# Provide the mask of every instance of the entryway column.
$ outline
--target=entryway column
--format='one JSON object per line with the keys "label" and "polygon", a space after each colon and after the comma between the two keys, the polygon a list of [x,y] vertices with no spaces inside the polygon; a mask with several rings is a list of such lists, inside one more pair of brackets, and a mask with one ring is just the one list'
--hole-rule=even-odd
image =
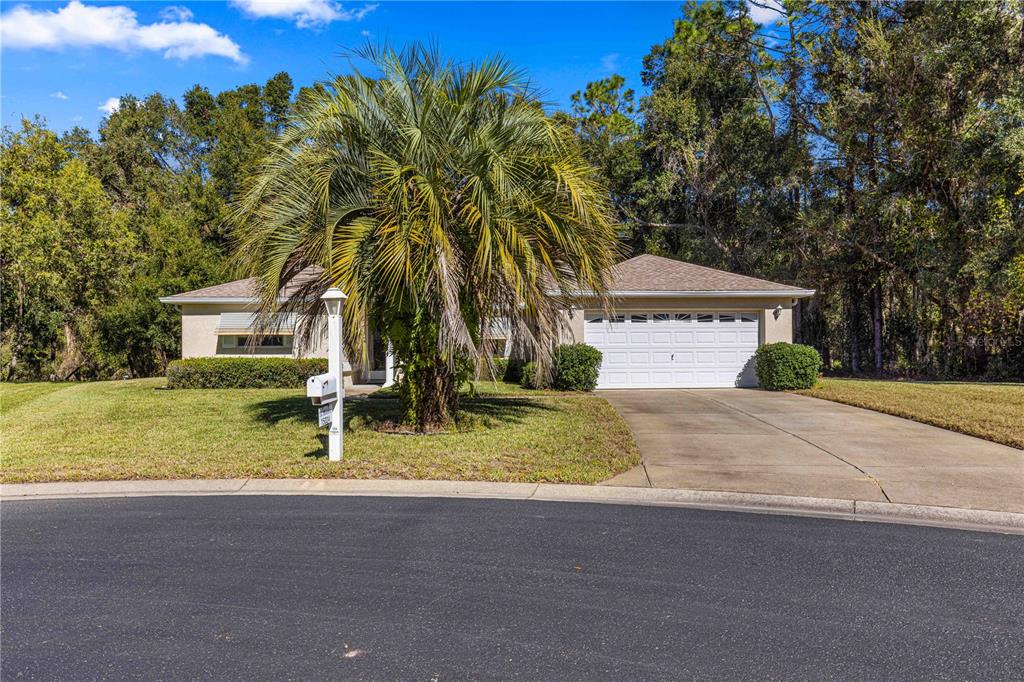
{"label": "entryway column", "polygon": [[385,374],[383,386],[386,387],[390,386],[394,384],[394,358],[393,349],[391,344],[389,341],[386,353],[385,362]]}

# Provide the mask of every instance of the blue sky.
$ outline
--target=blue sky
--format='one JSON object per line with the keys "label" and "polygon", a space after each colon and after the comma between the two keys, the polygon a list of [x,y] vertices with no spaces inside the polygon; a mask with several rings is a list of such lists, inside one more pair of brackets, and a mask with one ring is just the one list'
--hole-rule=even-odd
{"label": "blue sky", "polygon": [[2,121],[15,126],[22,115],[42,114],[58,132],[79,124],[94,131],[104,113],[100,108],[126,93],[143,96],[156,91],[176,98],[197,82],[215,92],[249,82],[263,83],[279,70],[289,71],[298,87],[347,68],[339,52],[368,40],[400,43],[435,40],[446,55],[469,60],[499,51],[528,73],[555,106],[566,106],[572,93],[591,81],[616,72],[626,76],[628,84],[640,91],[639,72],[650,47],[671,35],[674,19],[680,15],[680,2],[460,3],[413,2],[339,3],[329,0],[234,0],[230,2],[14,2],[2,1]]}

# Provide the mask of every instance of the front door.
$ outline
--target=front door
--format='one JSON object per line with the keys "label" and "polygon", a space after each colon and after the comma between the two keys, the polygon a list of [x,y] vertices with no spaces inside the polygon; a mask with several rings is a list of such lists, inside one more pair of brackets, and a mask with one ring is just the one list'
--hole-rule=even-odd
{"label": "front door", "polygon": [[386,377],[386,356],[387,350],[386,343],[375,330],[371,335],[371,342],[370,365],[368,375],[368,382],[383,384]]}

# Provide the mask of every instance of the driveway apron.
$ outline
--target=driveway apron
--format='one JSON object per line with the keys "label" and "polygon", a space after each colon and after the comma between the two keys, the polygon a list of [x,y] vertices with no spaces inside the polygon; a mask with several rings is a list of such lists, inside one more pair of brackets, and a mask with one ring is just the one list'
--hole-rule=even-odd
{"label": "driveway apron", "polygon": [[606,482],[612,484],[792,495],[1024,512],[1024,451],[897,417],[809,397],[747,389],[694,389],[690,390],[636,390],[600,392],[623,417],[632,430],[643,459],[643,466]]}

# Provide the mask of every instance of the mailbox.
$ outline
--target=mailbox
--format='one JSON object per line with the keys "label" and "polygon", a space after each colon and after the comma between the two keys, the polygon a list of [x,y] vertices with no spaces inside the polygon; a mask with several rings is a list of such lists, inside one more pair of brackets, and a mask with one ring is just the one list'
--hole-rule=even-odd
{"label": "mailbox", "polygon": [[320,405],[338,401],[338,395],[337,380],[335,376],[331,374],[321,374],[310,377],[307,381],[307,397],[311,398],[313,405]]}

